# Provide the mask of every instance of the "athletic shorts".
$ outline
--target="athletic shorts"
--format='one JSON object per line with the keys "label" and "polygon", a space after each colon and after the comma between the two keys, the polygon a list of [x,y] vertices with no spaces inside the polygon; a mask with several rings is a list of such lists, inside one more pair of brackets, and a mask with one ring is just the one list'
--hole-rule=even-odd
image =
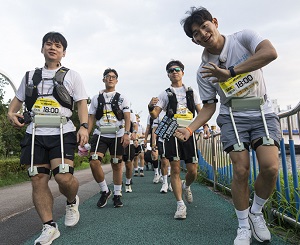
{"label": "athletic shorts", "polygon": [[[100,137],[100,138],[97,150],[96,152],[99,152],[105,155],[105,154],[108,148],[109,149],[110,155],[113,157],[115,153],[115,143],[116,139],[114,138],[109,138],[101,136]],[[117,144],[116,155],[119,156],[123,155],[124,151],[124,149],[121,143],[121,138],[123,137],[118,137],[117,140]],[[97,141],[99,136],[98,134],[94,134],[92,137],[90,144],[91,144],[91,152],[95,152]]]}
{"label": "athletic shorts", "polygon": [[[234,116],[234,119],[240,140],[240,142],[246,143],[250,144],[252,141],[266,136],[265,127],[264,129],[263,121],[261,116],[254,117],[252,116],[248,117]],[[217,118],[217,123],[220,128],[221,132],[221,141],[223,145],[223,149],[225,150],[229,147],[237,143],[237,141],[230,115],[220,114]],[[265,117],[270,137],[279,144],[281,137],[281,133],[279,117],[275,113],[265,114]]]}
{"label": "athletic shorts", "polygon": [[[61,148],[61,144],[60,135],[35,135],[34,144],[34,155],[33,164],[50,164],[50,160],[58,158],[62,158]],[[63,139],[64,157],[65,159],[74,160],[74,155],[77,144],[76,132],[70,132],[63,135]],[[23,139],[20,143],[21,149],[21,153],[20,162],[21,164],[30,165],[31,163],[31,152],[32,134],[26,133]]]}
{"label": "athletic shorts", "polygon": [[164,157],[165,157],[164,143],[160,141],[157,142],[158,152],[159,156]]}
{"label": "athletic shorts", "polygon": [[[135,148],[133,144],[130,144],[130,146],[127,146],[124,150],[123,157],[123,161],[125,162],[129,160],[129,158],[131,162],[134,159],[135,155]],[[130,150],[130,155],[129,152],[129,148]]]}
{"label": "athletic shorts", "polygon": [[[187,163],[193,163],[193,157],[195,157],[195,154],[198,154],[197,150],[195,150],[196,142],[195,142],[193,137],[191,137],[185,142],[183,142],[177,139],[177,145],[178,153],[178,157],[180,157],[180,160],[184,160],[186,164]],[[167,159],[171,162],[171,160],[172,162],[174,157],[177,157],[177,153],[176,149],[175,138],[172,136],[169,141],[165,140],[165,155]]]}
{"label": "athletic shorts", "polygon": [[134,147],[135,152],[135,156],[139,155],[142,151],[143,150],[141,145],[138,145],[138,147]]}

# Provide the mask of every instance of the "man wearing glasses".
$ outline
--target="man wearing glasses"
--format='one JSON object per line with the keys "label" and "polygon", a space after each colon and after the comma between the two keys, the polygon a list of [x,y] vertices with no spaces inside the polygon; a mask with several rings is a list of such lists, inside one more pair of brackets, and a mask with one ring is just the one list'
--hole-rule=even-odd
{"label": "man wearing glasses", "polygon": [[[122,158],[125,148],[129,145],[130,125],[130,113],[129,102],[126,98],[115,91],[115,87],[118,82],[118,74],[115,69],[107,68],[103,74],[103,81],[105,85],[105,89],[100,91],[99,93],[92,98],[91,104],[89,110],[88,129],[89,135],[91,132],[96,121],[96,126],[91,141],[90,164],[91,170],[95,180],[99,185],[101,191],[101,195],[97,205],[100,209],[107,205],[107,200],[112,194],[111,190],[108,188],[103,170],[101,166],[101,162],[107,150],[109,149],[111,157],[111,164],[113,172],[114,193],[114,197],[113,199],[115,208],[124,206],[121,200],[122,176]],[[125,125],[125,133],[124,130],[124,123]]]}
{"label": "man wearing glasses", "polygon": [[[186,87],[183,83],[182,79],[184,74],[184,65],[178,60],[171,60],[166,67],[167,75],[171,82],[171,86],[160,94],[158,97],[153,97],[148,105],[150,116],[156,119],[162,110],[166,111],[166,116],[169,118],[176,118],[177,122],[187,121],[188,122],[192,120],[195,115],[195,110],[198,114],[201,109],[199,95],[189,87]],[[197,176],[197,153],[195,150],[195,141],[193,137],[183,144],[175,138],[172,135],[170,139],[165,141],[165,154],[171,165],[171,183],[175,197],[177,201],[177,210],[174,217],[176,219],[186,219],[186,206],[182,198],[182,192],[183,190],[186,202],[190,203],[194,200],[189,186],[193,183]],[[180,164],[180,160],[184,160],[186,165],[187,171],[185,178],[185,180],[181,181],[180,176],[181,169]]]}

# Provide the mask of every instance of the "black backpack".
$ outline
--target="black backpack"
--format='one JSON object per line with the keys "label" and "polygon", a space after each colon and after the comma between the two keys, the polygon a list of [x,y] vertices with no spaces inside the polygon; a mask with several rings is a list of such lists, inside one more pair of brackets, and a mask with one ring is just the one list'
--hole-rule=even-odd
{"label": "black backpack", "polygon": [[[177,110],[177,106],[178,100],[177,102],[176,94],[173,92],[172,92],[170,88],[168,88],[164,91],[166,91],[168,96],[169,102],[167,106],[166,113],[166,115],[170,118],[172,118],[176,112]],[[188,109],[193,113],[193,117],[195,117],[195,113],[196,107],[193,94],[193,91],[191,87],[189,87],[186,92],[186,96],[187,104]]]}
{"label": "black backpack", "polygon": [[[63,84],[64,78],[69,69],[64,67],[61,67],[55,74],[53,78],[54,87],[53,90],[53,96],[62,106],[67,108],[71,110],[73,110],[73,99],[68,92]],[[31,85],[28,84],[29,80],[29,71],[26,72],[25,78],[26,82],[25,89],[25,104],[28,111],[32,111],[31,110],[39,95],[38,96],[38,91],[37,87],[38,85],[42,80],[42,68],[36,68],[32,78],[33,84]]]}
{"label": "black backpack", "polygon": [[118,102],[120,97],[120,95],[117,91],[116,93],[110,102],[106,103],[104,98],[103,93],[100,93],[98,97],[98,106],[96,110],[96,114],[95,116],[97,120],[100,120],[102,118],[103,114],[104,105],[107,104],[111,104],[111,106],[112,110],[116,117],[118,121],[122,121],[120,120],[124,119],[124,115],[123,111],[119,108]]}

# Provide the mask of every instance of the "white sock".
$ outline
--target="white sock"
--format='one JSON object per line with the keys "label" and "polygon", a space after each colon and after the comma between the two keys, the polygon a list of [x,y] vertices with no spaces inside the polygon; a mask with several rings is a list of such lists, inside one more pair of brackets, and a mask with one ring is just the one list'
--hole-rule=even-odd
{"label": "white sock", "polygon": [[114,185],[114,195],[118,195],[117,196],[121,194],[121,191],[122,185]]}
{"label": "white sock", "polygon": [[171,167],[169,165],[168,170],[168,175],[170,175],[171,171]]}
{"label": "white sock", "polygon": [[238,211],[240,210],[235,209],[236,214],[238,219],[239,227],[242,228],[242,227],[250,229],[249,220],[248,221],[249,208],[245,209],[247,210]]}
{"label": "white sock", "polygon": [[131,177],[130,179],[126,178],[126,184],[130,184],[131,182]]}
{"label": "white sock", "polygon": [[253,202],[251,207],[250,212],[254,214],[259,213],[263,212],[262,211],[262,209],[264,205],[267,201],[269,199],[265,199],[267,200],[261,198],[256,195],[256,193],[254,193],[254,197]]}
{"label": "white sock", "polygon": [[158,175],[159,174],[158,169],[159,168],[154,168],[155,175]]}
{"label": "white sock", "polygon": [[166,184],[167,182],[167,175],[164,175],[163,178],[163,184]]}
{"label": "white sock", "polygon": [[140,169],[138,168],[134,168],[134,171],[138,171]]}
{"label": "white sock", "polygon": [[108,192],[108,187],[105,179],[104,181],[103,181],[99,183],[98,183],[100,187],[100,190],[103,192]]}
{"label": "white sock", "polygon": [[184,201],[182,200],[178,201],[177,202],[177,206],[185,206]]}

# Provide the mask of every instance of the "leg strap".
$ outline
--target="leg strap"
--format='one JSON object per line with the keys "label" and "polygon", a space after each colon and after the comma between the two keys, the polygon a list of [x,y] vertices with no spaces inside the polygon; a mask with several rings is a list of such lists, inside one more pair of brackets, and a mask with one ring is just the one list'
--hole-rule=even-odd
{"label": "leg strap", "polygon": [[54,176],[59,173],[71,173],[73,176],[74,170],[74,168],[67,164],[64,164],[64,167],[66,168],[62,168],[62,164],[59,165],[59,166],[52,170]]}
{"label": "leg strap", "polygon": [[278,142],[270,138],[268,140],[267,137],[263,137],[261,138],[254,144],[253,145],[253,150],[257,151],[255,150],[261,145],[268,146],[272,146],[276,145],[279,149],[279,145]]}
{"label": "leg strap", "polygon": [[27,171],[29,177],[32,177],[40,173],[49,175],[51,176],[52,171],[50,169],[43,167],[41,167],[33,166],[33,167],[32,171],[30,166]]}
{"label": "leg strap", "polygon": [[117,164],[122,163],[122,159],[115,158],[111,158],[110,161],[112,163]]}
{"label": "leg strap", "polygon": [[245,142],[242,142],[240,146],[238,144],[232,145],[228,147],[224,150],[227,154],[228,153],[232,151],[236,151],[234,152],[246,150],[250,151],[249,150],[249,144]]}
{"label": "leg strap", "polygon": [[103,158],[96,154],[94,154],[89,157],[89,162],[92,160],[99,160],[101,162]]}

